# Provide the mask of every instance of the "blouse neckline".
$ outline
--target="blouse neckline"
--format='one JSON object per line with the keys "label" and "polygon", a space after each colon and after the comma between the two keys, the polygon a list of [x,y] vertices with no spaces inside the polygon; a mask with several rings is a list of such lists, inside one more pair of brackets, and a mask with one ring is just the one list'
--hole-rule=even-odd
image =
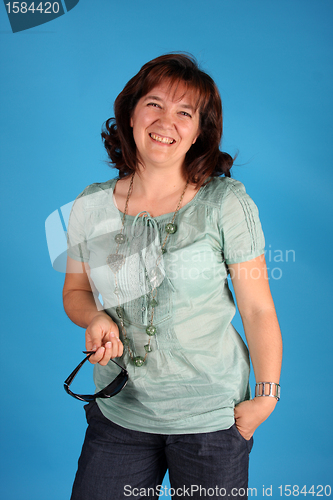
{"label": "blouse neckline", "polygon": [[[184,211],[197,201],[197,200],[202,193],[206,185],[206,183],[203,187],[202,185],[197,192],[190,201],[183,206],[179,209],[178,214],[183,212]],[[112,201],[114,208],[118,211],[122,218],[124,215],[124,213],[118,209],[114,195],[114,189],[116,184],[118,180],[118,178],[114,178],[111,186],[112,194]],[[150,216],[150,218],[155,220],[157,221],[164,220],[162,219],[173,217],[174,213],[175,212],[170,212],[168,213],[159,215],[159,216],[154,217]],[[135,215],[130,215],[126,214],[126,218],[129,220],[134,220],[137,216],[139,214]],[[141,213],[145,211],[143,211],[138,212]]]}

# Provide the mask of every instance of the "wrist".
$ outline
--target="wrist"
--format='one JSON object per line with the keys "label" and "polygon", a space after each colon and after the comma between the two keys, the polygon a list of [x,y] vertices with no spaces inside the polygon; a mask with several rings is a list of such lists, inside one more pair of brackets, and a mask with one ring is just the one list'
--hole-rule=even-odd
{"label": "wrist", "polygon": [[277,399],[275,398],[269,398],[259,397],[255,396],[252,400],[254,401],[256,405],[263,407],[272,408],[274,409],[277,403]]}
{"label": "wrist", "polygon": [[104,311],[96,311],[89,313],[86,318],[87,327],[95,320],[96,320],[99,318],[106,318],[112,321],[112,320],[108,314]]}
{"label": "wrist", "polygon": [[280,398],[280,386],[278,383],[272,382],[258,382],[255,386],[255,397],[275,399],[277,402]]}
{"label": "wrist", "polygon": [[265,397],[253,397],[252,401],[256,410],[261,416],[264,421],[274,410],[277,402],[276,398]]}

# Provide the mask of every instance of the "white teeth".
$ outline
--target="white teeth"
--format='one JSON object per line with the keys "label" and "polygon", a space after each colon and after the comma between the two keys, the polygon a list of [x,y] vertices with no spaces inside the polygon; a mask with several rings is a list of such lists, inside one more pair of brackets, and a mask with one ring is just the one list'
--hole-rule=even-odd
{"label": "white teeth", "polygon": [[159,136],[155,134],[151,133],[150,136],[155,140],[158,142],[164,143],[167,144],[172,144],[174,141],[175,140],[164,137]]}

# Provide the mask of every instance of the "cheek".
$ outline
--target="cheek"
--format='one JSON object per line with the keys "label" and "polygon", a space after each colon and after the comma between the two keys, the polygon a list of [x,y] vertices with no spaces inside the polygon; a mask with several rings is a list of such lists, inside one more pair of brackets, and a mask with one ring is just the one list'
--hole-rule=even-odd
{"label": "cheek", "polygon": [[133,115],[130,120],[130,124],[134,131],[135,129],[136,133],[139,133],[144,132],[144,130],[148,127],[152,120],[151,120],[150,116],[146,113],[139,113]]}
{"label": "cheek", "polygon": [[192,128],[189,130],[187,130],[188,143],[191,145],[193,145],[196,141],[199,135],[199,133],[197,129],[196,128]]}

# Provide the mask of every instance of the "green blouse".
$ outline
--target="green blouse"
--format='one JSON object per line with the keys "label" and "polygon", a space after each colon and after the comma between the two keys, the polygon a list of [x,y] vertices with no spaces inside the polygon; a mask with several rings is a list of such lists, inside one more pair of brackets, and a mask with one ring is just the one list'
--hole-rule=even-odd
{"label": "green blouse", "polygon": [[[76,200],[73,206],[68,227],[68,255],[73,259],[90,263],[92,281],[99,292],[105,310],[119,326],[120,337],[123,341],[117,309],[121,305],[130,347],[136,356],[144,356],[148,337],[145,330],[150,323],[152,286],[156,286],[158,303],[154,309],[154,324],[158,330],[151,340],[152,349],[142,367],[136,367],[130,358],[126,347],[120,361],[129,371],[129,380],[125,389],[113,398],[96,400],[103,414],[117,424],[126,428],[152,433],[171,434],[209,432],[229,428],[234,422],[234,405],[250,397],[249,382],[249,354],[244,342],[231,324],[235,311],[235,304],[228,285],[226,264],[248,261],[264,253],[264,239],[256,206],[240,182],[229,178],[212,178],[210,182],[201,188],[193,199],[179,210],[175,222],[178,230],[169,236],[165,246],[166,252],[159,258],[166,233],[165,226],[171,221],[173,214],[166,214],[153,218],[146,212],[133,216],[126,215],[123,231],[126,242],[118,247],[118,252],[124,255],[124,264],[115,275],[106,263],[108,255],[117,252],[115,237],[121,231],[123,214],[116,207],[113,194],[116,179],[88,186]],[[103,388],[116,376],[118,370],[113,362],[106,366],[94,365],[94,379],[97,391]]]}

